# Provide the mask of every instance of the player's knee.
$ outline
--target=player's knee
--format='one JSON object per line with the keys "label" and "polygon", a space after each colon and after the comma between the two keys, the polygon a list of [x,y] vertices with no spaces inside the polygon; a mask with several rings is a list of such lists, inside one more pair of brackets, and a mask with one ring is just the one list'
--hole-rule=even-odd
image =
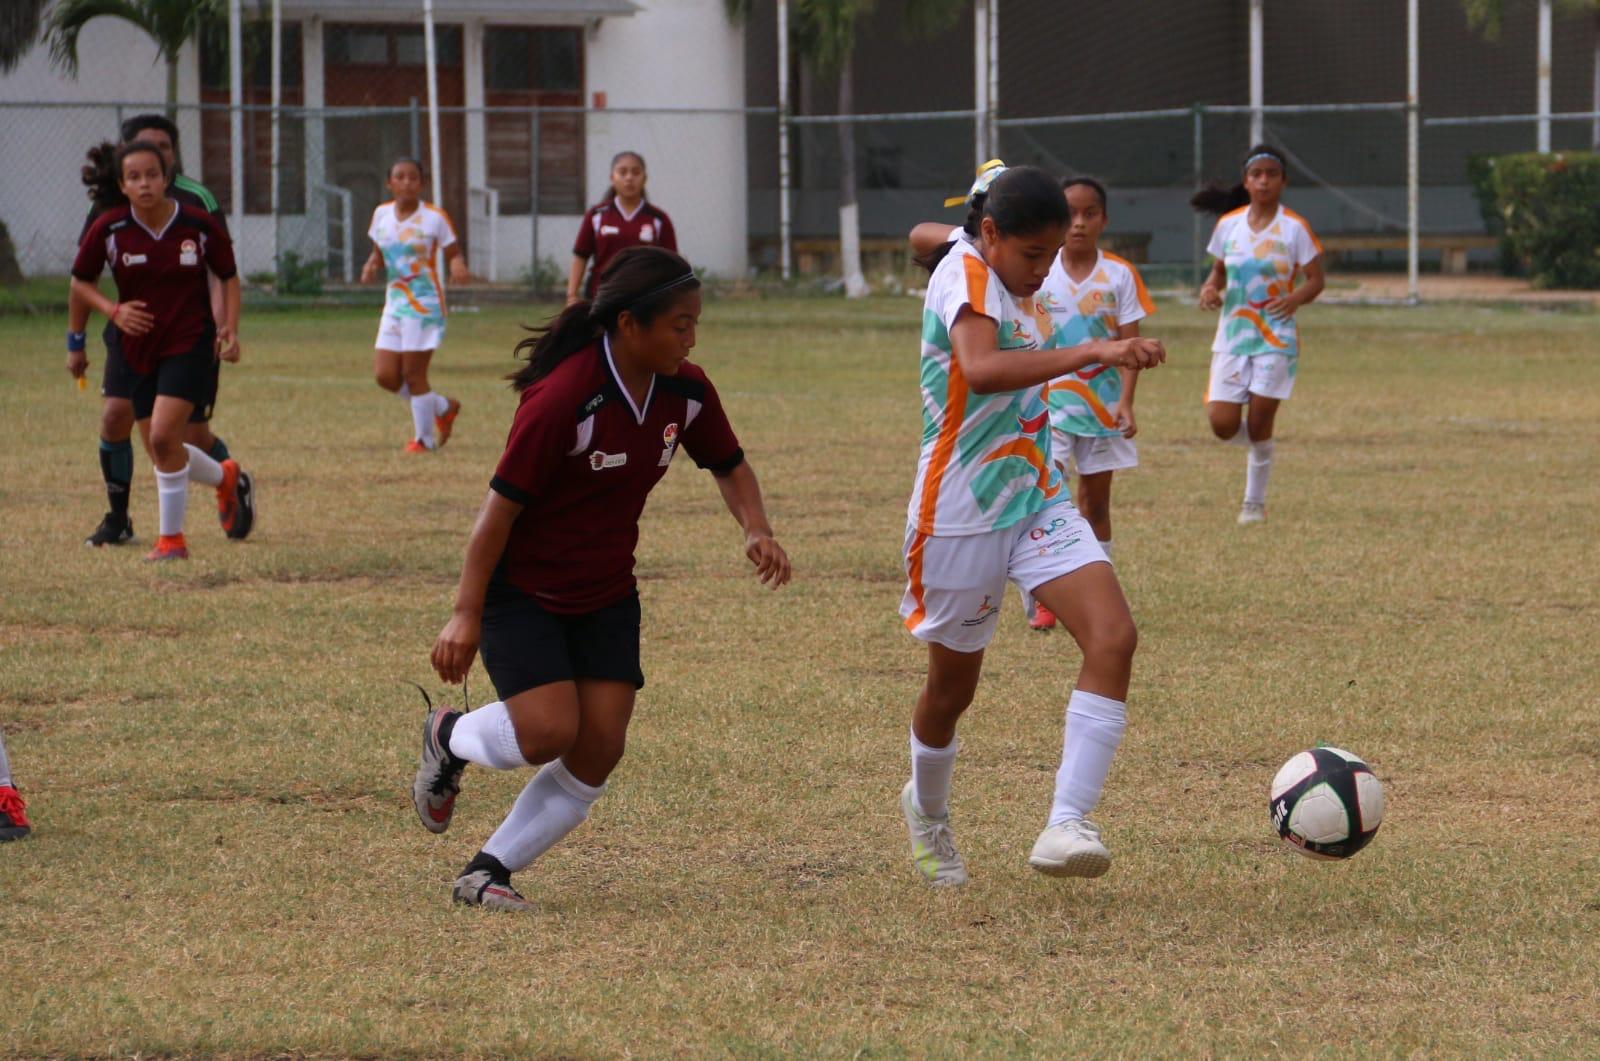
{"label": "player's knee", "polygon": [[403,371],[404,382],[414,395],[425,393],[430,390],[426,367],[419,367],[415,368],[408,368]]}
{"label": "player's knee", "polygon": [[1211,429],[1217,438],[1225,441],[1232,439],[1239,429],[1239,418],[1235,416],[1213,413],[1209,419]]}
{"label": "player's knee", "polygon": [[1097,529],[1110,519],[1110,508],[1109,499],[1097,497],[1083,496],[1079,501],[1080,512],[1084,519]]}
{"label": "player's knee", "polygon": [[624,730],[614,733],[586,734],[581,743],[581,747],[582,759],[591,774],[602,774],[608,776],[622,760],[626,749],[626,734]]}
{"label": "player's knee", "polygon": [[547,717],[535,719],[525,719],[517,721],[515,728],[519,749],[524,759],[535,765],[549,762],[566,754],[574,745],[577,735],[577,717]]}
{"label": "player's knee", "polygon": [[1131,661],[1137,649],[1138,637],[1137,630],[1131,616],[1125,613],[1117,617],[1104,619],[1095,623],[1086,636],[1082,647],[1085,658],[1104,665],[1121,666]]}
{"label": "player's knee", "polygon": [[133,417],[131,409],[119,405],[108,405],[102,409],[101,428],[101,437],[110,441],[120,441],[129,437],[133,427]]}
{"label": "player's knee", "polygon": [[401,384],[401,376],[399,370],[383,369],[376,369],[374,375],[375,380],[380,387],[391,392],[398,391]]}

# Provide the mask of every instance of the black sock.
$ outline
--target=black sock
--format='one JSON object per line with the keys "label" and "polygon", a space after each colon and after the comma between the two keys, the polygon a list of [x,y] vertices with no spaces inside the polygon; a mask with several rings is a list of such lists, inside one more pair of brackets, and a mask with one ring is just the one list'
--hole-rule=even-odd
{"label": "black sock", "polygon": [[213,441],[207,450],[208,455],[220,463],[230,458],[230,452],[224,441],[219,437],[213,435]]}
{"label": "black sock", "polygon": [[133,452],[129,438],[113,443],[101,438],[99,448],[99,457],[112,515],[126,523],[128,518],[129,495],[133,474]]}
{"label": "black sock", "polygon": [[446,713],[439,726],[438,733],[439,742],[447,757],[458,762],[465,762],[451,752],[449,742],[455,725],[461,717],[461,713],[452,711]]}
{"label": "black sock", "polygon": [[492,879],[498,883],[509,884],[510,872],[497,858],[488,855],[480,850],[467,865],[462,872],[462,876],[479,871],[487,871]]}

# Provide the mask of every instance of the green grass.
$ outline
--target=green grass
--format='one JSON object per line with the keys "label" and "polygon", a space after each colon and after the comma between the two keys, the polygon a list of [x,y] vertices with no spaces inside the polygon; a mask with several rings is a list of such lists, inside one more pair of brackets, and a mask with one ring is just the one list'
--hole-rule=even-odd
{"label": "green grass", "polygon": [[[447,613],[462,549],[515,405],[500,381],[523,314],[506,306],[455,317],[434,381],[467,404],[454,441],[433,458],[406,457],[407,411],[368,380],[375,313],[331,310],[263,315],[245,323],[245,362],[227,370],[217,427],[260,482],[259,532],[245,545],[226,543],[195,492],[188,565],[144,566],[136,553],[79,547],[104,508],[94,447],[98,402],[68,385],[56,318],[10,318],[0,365],[0,411],[12,437],[0,458],[0,722],[37,826],[33,838],[0,849],[5,975],[0,1054],[948,1055],[1186,1054],[1591,1055],[1600,1050],[1600,772],[1596,576],[1600,569],[1600,372],[1594,316],[1511,311],[1309,308],[1300,389],[1281,415],[1270,523],[1235,527],[1245,453],[1210,441],[1201,409],[1211,320],[1167,302],[1146,330],[1167,339],[1173,360],[1140,385],[1141,469],[1119,478],[1115,506],[1119,569],[1141,629],[1128,731],[1098,815],[1118,861],[1099,882],[1052,882],[1024,864],[1046,809],[1076,652],[1064,635],[1032,635],[1009,599],[964,736],[952,806],[973,883],[959,895],[930,893],[913,878],[896,802],[923,654],[898,624],[901,535],[918,429],[915,300],[709,302],[698,354],[723,391],[798,575],[776,596],[754,586],[711,481],[681,460],[650,501],[640,546],[646,675],[628,755],[587,824],[518,879],[541,912],[521,919],[449,907],[447,884],[508,807],[526,776],[470,770],[452,831],[438,839],[418,828],[406,794],[415,756],[428,648]],[[1265,788],[1283,758],[1322,739],[1364,754],[1387,783],[1390,816],[1373,845],[1347,864],[1313,864],[1281,848],[1269,831]],[[138,456],[134,515],[146,543],[156,527],[153,475]]]}

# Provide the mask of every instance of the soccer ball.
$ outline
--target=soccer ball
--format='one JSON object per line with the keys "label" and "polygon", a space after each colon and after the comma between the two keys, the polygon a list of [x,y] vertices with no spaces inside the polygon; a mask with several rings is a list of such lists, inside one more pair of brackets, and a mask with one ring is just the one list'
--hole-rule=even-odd
{"label": "soccer ball", "polygon": [[1348,858],[1362,849],[1377,833],[1384,811],[1384,793],[1381,783],[1364,762],[1351,753],[1333,747],[1323,746],[1296,754],[1280,768],[1271,784],[1269,807],[1272,823],[1281,839],[1298,852],[1311,858],[1331,860]]}

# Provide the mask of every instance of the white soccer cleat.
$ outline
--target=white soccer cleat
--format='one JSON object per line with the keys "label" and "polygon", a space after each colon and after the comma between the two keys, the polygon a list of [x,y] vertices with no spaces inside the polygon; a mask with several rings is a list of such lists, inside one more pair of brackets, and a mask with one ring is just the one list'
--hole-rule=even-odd
{"label": "white soccer cleat", "polygon": [[920,876],[932,887],[957,887],[967,884],[968,876],[964,864],[955,848],[948,815],[938,818],[925,816],[916,809],[913,782],[908,781],[902,792],[900,804],[909,832],[914,864]]}
{"label": "white soccer cleat", "polygon": [[1037,839],[1029,858],[1029,865],[1048,876],[1067,877],[1098,877],[1107,872],[1111,863],[1111,855],[1101,838],[1100,828],[1086,820],[1076,819],[1046,828]]}
{"label": "white soccer cleat", "polygon": [[1258,503],[1244,502],[1237,518],[1238,525],[1245,525],[1264,522],[1266,518],[1264,503]]}

